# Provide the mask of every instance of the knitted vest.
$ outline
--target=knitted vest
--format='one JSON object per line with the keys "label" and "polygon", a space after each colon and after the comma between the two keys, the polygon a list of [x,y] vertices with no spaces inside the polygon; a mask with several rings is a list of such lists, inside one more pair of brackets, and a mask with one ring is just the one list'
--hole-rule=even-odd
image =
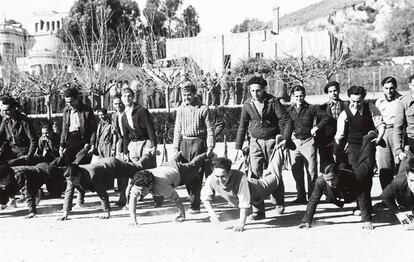
{"label": "knitted vest", "polygon": [[368,103],[363,103],[363,112],[362,116],[358,111],[354,116],[348,107],[344,108],[347,115],[347,124],[346,128],[348,136],[347,137],[347,143],[352,144],[361,145],[363,136],[365,136],[370,130],[375,130],[375,126],[370,112]]}

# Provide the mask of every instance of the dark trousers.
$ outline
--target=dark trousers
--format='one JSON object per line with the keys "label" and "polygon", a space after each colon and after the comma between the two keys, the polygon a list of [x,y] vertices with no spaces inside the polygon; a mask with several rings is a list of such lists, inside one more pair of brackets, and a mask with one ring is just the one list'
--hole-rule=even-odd
{"label": "dark trousers", "polygon": [[[180,150],[182,155],[185,162],[190,162],[197,156],[201,154],[206,152],[207,148],[205,139],[198,138],[194,139],[186,139],[184,138],[181,142]],[[186,187],[189,195],[190,195],[190,208],[194,210],[199,210],[201,201],[200,200],[200,194],[201,190],[204,171],[204,163],[199,165],[199,167],[197,170],[198,176],[188,183],[186,183]]]}
{"label": "dark trousers", "polygon": [[[63,165],[67,166],[71,163],[77,158],[77,154],[82,150],[86,143],[85,142],[82,138],[80,132],[73,132],[69,133],[68,138],[66,144],[66,149],[63,156]],[[85,157],[81,162],[76,164],[85,164],[90,163],[90,157]]]}
{"label": "dark trousers", "polygon": [[361,147],[363,146],[356,144],[348,144],[347,151],[348,164],[352,166],[353,169],[356,168],[361,152]]}
{"label": "dark trousers", "polygon": [[326,167],[334,162],[333,153],[334,155],[334,147],[332,142],[332,145],[319,145],[318,148],[320,165],[319,169],[321,173],[324,173]]}

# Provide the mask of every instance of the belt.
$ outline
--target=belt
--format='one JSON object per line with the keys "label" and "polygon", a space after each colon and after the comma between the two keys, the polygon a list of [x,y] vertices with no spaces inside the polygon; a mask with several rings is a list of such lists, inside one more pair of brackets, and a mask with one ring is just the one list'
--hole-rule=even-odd
{"label": "belt", "polygon": [[203,139],[206,138],[201,136],[200,138],[199,136],[195,137],[183,136],[183,139],[195,140],[198,139]]}
{"label": "belt", "polygon": [[68,133],[70,134],[80,134],[80,132],[78,129],[77,131],[72,131]]}

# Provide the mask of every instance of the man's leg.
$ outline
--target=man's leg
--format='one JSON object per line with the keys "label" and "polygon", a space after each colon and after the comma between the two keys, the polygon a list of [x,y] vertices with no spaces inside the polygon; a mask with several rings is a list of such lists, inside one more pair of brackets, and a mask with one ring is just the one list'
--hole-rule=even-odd
{"label": "man's leg", "polygon": [[376,146],[374,142],[370,141],[378,136],[376,132],[370,131],[363,139],[361,151],[358,161],[356,165],[353,169],[354,174],[359,181],[372,180],[373,171],[375,164],[375,154]]}
{"label": "man's leg", "polygon": [[314,188],[316,180],[318,175],[317,170],[316,149],[313,137],[303,140],[303,144],[301,146],[301,151],[305,160],[305,166],[307,171],[308,191],[308,198],[310,198]]}
{"label": "man's leg", "polygon": [[265,145],[264,140],[259,139],[255,138],[251,138],[250,145],[249,155],[252,174],[252,177],[256,178],[260,178],[263,174],[263,169],[265,161],[265,155],[264,153],[265,149]]}
{"label": "man's leg", "polygon": [[390,184],[393,179],[395,166],[393,150],[392,134],[393,129],[386,129],[385,133],[383,138],[385,142],[385,148],[378,145],[376,149],[377,151],[377,164],[379,172],[379,177],[382,190],[389,184]]}
{"label": "man's leg", "polygon": [[300,203],[305,203],[306,201],[306,194],[304,182],[304,162],[303,157],[300,151],[300,142],[297,138],[291,141],[293,141],[295,145],[295,149],[289,151],[291,160],[291,166],[292,174],[295,180],[297,192],[298,192],[297,199],[293,202]]}
{"label": "man's leg", "polygon": [[361,154],[361,145],[349,144],[348,143],[347,154],[348,158],[348,162],[351,166],[354,169],[357,165],[359,158]]}
{"label": "man's leg", "polygon": [[319,171],[322,173],[324,173],[326,167],[334,162],[333,154],[334,150],[333,149],[333,145],[328,145],[330,146],[324,145],[320,145],[320,147],[318,147],[320,162],[320,166]]}

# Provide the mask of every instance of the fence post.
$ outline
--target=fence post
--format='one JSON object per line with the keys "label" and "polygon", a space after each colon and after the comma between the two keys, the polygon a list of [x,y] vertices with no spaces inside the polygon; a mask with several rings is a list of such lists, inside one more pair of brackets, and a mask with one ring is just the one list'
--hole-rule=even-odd
{"label": "fence post", "polygon": [[373,94],[375,99],[375,96],[376,88],[375,81],[376,80],[375,73],[377,72],[373,71],[372,74],[373,88]]}

